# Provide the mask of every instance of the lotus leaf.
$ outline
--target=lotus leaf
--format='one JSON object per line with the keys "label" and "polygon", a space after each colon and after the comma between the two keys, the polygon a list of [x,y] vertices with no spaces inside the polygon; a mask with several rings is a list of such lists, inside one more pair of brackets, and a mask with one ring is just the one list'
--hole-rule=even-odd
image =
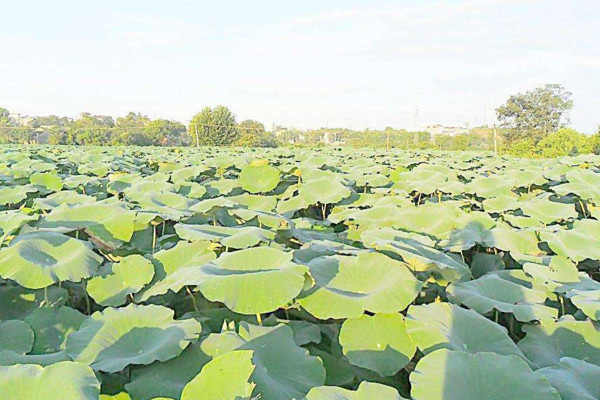
{"label": "lotus leaf", "polygon": [[97,400],[99,395],[100,386],[92,370],[86,365],[75,362],[62,362],[45,367],[37,365],[30,365],[0,366],[0,391],[3,400],[39,400],[60,399]]}
{"label": "lotus leaf", "polygon": [[399,395],[396,389],[380,384],[363,381],[355,392],[342,388],[325,386],[313,388],[306,396],[306,400],[376,400],[400,400],[405,399]]}
{"label": "lotus leaf", "polygon": [[417,400],[495,400],[518,399],[561,400],[560,395],[550,384],[545,376],[537,372],[532,371],[526,362],[515,356],[508,356],[485,352],[473,354],[442,349],[427,355],[419,361],[414,372],[410,376],[412,399]]}
{"label": "lotus leaf", "polygon": [[303,308],[316,317],[321,319],[336,318],[357,318],[365,311],[376,313],[394,313],[405,309],[417,296],[422,286],[421,282],[416,279],[404,264],[382,254],[376,253],[363,252],[355,256],[329,256],[321,257],[311,260],[308,265],[311,274],[315,281],[314,287],[304,293],[298,301]]}
{"label": "lotus leaf", "polygon": [[561,359],[559,365],[543,368],[538,371],[545,375],[553,386],[561,396],[562,400],[592,400],[600,398],[600,367],[574,358],[565,357]]}
{"label": "lotus leaf", "polygon": [[57,282],[68,281],[79,281],[94,275],[103,258],[92,251],[90,244],[56,232],[33,232],[20,235],[11,242],[10,246],[0,251],[0,277],[13,280],[25,288],[34,289],[44,288]]}
{"label": "lotus leaf", "polygon": [[199,272],[198,287],[204,296],[209,300],[222,302],[233,311],[243,314],[258,314],[273,311],[284,306],[295,298],[303,289],[305,282],[305,274],[309,271],[306,266],[292,262],[293,253],[267,247],[257,247],[224,254],[214,261],[203,266]]}
{"label": "lotus leaf", "polygon": [[393,376],[401,369],[406,366],[416,352],[416,347],[407,333],[404,317],[400,314],[375,314],[374,316],[364,315],[344,321],[341,327],[339,341],[343,349],[343,353],[350,361],[354,365],[374,371],[383,376]]}
{"label": "lotus leaf", "polygon": [[600,326],[590,320],[582,321],[575,321],[571,316],[564,316],[559,321],[546,320],[537,325],[527,325],[522,328],[526,335],[518,344],[524,355],[539,367],[558,365],[562,357],[571,357],[600,366]]}
{"label": "lotus leaf", "polygon": [[471,310],[464,309],[453,304],[445,303],[432,303],[427,305],[411,306],[408,311],[406,319],[406,325],[408,333],[419,349],[425,354],[444,348],[451,350],[456,350],[470,353],[491,352],[503,355],[513,355],[524,358],[522,353],[508,335],[506,329]]}
{"label": "lotus leaf", "polygon": [[252,362],[253,351],[248,350],[239,350],[230,352],[214,359],[207,363],[196,377],[184,387],[180,400],[196,400],[207,399],[234,400],[242,398],[250,398],[255,386],[254,384],[248,382],[255,368]]}
{"label": "lotus leaf", "polygon": [[90,296],[99,304],[106,306],[118,306],[123,305],[126,301],[128,296],[137,293],[146,285],[151,282],[154,275],[154,268],[151,262],[147,259],[139,255],[134,254],[123,258],[120,262],[112,264],[110,274],[104,277],[99,276],[95,277],[88,281],[87,286],[87,290]]}
{"label": "lotus leaf", "polygon": [[131,304],[121,309],[108,308],[100,312],[96,312],[83,322],[80,329],[68,337],[66,347],[68,355],[75,360],[91,366],[96,371],[117,372],[132,364],[139,364],[146,365],[156,361],[166,361],[179,355],[188,345],[193,340],[197,339],[201,329],[200,323],[192,319],[177,321],[173,320],[174,312],[166,307],[152,305],[144,306]]}
{"label": "lotus leaf", "polygon": [[302,399],[312,387],[323,385],[325,378],[325,372],[320,359],[309,355],[307,350],[295,345],[291,328],[284,325],[279,325],[275,327],[263,327],[241,323],[239,333],[230,331],[219,334],[212,334],[202,344],[203,350],[215,358],[236,350],[250,350],[254,351],[252,359],[255,368],[249,380],[256,385],[251,397],[255,397],[260,394],[260,400],[279,400]]}
{"label": "lotus leaf", "polygon": [[31,328],[26,322],[18,320],[10,320],[6,321],[0,321],[0,350],[5,350],[14,351],[15,353],[24,354],[30,352],[33,346],[34,338],[34,333]]}
{"label": "lotus leaf", "polygon": [[512,313],[518,321],[527,322],[557,317],[558,310],[543,305],[548,296],[545,292],[531,289],[519,284],[501,278],[496,274],[487,274],[473,281],[451,284],[447,290],[448,297],[452,302],[463,304],[483,315],[487,314],[495,310],[506,313]]}

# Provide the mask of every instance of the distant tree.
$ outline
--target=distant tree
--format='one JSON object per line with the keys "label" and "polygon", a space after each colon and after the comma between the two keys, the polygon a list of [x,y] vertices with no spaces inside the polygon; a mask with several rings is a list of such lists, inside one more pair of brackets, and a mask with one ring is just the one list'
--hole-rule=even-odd
{"label": "distant tree", "polygon": [[113,131],[111,142],[115,145],[148,145],[152,144],[151,140],[146,136],[145,132],[146,126],[150,123],[150,119],[146,116],[139,113],[129,112],[126,116],[117,118]]}
{"label": "distant tree", "polygon": [[114,121],[112,117],[102,116],[94,116],[88,113],[82,113],[79,119],[76,120],[72,123],[67,131],[66,144],[93,145],[106,145],[111,143],[112,128],[114,127]]}
{"label": "distant tree", "polygon": [[598,128],[598,132],[588,138],[589,147],[591,152],[597,155],[600,155],[600,125]]}
{"label": "distant tree", "polygon": [[538,144],[538,152],[541,157],[548,158],[571,155],[572,156],[592,152],[592,144],[587,136],[572,129],[567,128],[563,128],[549,135],[543,139]]}
{"label": "distant tree", "polygon": [[264,125],[260,122],[252,120],[245,120],[238,125],[239,137],[235,144],[236,146],[251,147],[278,147],[278,142],[274,134],[266,131]]}
{"label": "distant tree", "polygon": [[0,143],[16,143],[18,140],[19,129],[18,128],[15,121],[10,117],[10,113],[8,109],[0,107]]}
{"label": "distant tree", "polygon": [[192,137],[192,139],[197,146],[202,145],[232,145],[238,140],[239,134],[236,123],[235,116],[227,107],[222,106],[218,106],[214,108],[207,107],[193,117],[190,123],[188,132]]}
{"label": "distant tree", "polygon": [[548,84],[531,91],[511,96],[505,104],[496,109],[497,117],[504,127],[511,128],[505,135],[505,139],[509,142],[526,138],[532,138],[536,143],[552,132],[558,130],[561,126],[561,122],[566,113],[574,106],[571,97],[572,93],[566,90],[561,84]]}
{"label": "distant tree", "polygon": [[51,127],[66,128],[71,124],[71,119],[64,117],[60,117],[53,115],[48,116],[36,117],[29,122],[28,126],[33,128],[46,127]]}
{"label": "distant tree", "polygon": [[148,122],[144,129],[144,134],[152,145],[161,146],[166,146],[181,145],[183,137],[186,132],[185,126],[179,122],[160,119]]}
{"label": "distant tree", "polygon": [[0,121],[5,120],[3,119],[8,119],[10,114],[9,110],[5,108],[1,107],[0,108]]}

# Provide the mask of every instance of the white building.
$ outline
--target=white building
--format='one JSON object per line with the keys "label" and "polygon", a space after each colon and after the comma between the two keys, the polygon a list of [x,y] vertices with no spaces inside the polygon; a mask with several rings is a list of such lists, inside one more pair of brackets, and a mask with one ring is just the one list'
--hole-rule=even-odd
{"label": "white building", "polygon": [[443,135],[456,136],[456,135],[469,133],[469,127],[451,127],[445,126],[438,124],[434,125],[426,126],[425,131],[430,133],[433,137],[437,135]]}

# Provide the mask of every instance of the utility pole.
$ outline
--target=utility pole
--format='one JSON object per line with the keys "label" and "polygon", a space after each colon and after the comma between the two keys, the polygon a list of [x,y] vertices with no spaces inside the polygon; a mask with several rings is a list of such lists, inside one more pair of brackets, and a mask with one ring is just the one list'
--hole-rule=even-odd
{"label": "utility pole", "polygon": [[498,152],[497,151],[497,136],[496,125],[494,124],[493,130],[494,148],[494,152],[497,157]]}
{"label": "utility pole", "polygon": [[414,125],[414,137],[413,139],[415,147],[418,143],[418,138],[419,140],[418,133],[418,107],[416,107],[415,110],[415,115],[414,120],[415,118]]}

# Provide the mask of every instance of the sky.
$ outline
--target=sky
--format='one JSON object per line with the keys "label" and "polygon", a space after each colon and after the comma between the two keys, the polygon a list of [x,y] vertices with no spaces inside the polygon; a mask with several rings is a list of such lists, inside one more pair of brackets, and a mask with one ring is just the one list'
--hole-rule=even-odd
{"label": "sky", "polygon": [[600,8],[599,0],[311,0],[294,1],[270,0],[160,0],[2,0],[0,7],[0,106],[21,114],[77,116],[81,112],[121,116],[132,110],[154,117],[187,121],[204,106],[227,105],[239,119],[257,119],[269,127],[275,124],[299,128],[342,127],[354,129],[394,127],[411,129],[437,123],[450,126],[494,124],[495,111],[509,96],[548,83],[560,83],[573,93],[574,107],[569,116],[573,127],[587,133],[595,132],[600,122]]}

